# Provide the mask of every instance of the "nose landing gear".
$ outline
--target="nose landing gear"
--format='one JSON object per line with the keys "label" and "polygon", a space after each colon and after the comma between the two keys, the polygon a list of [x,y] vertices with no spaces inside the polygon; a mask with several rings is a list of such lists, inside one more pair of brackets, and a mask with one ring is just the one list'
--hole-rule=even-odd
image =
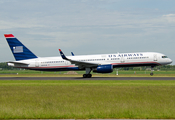
{"label": "nose landing gear", "polygon": [[150,73],[151,76],[153,76],[153,73]]}
{"label": "nose landing gear", "polygon": [[153,70],[154,66],[151,66],[151,71],[150,75],[153,76]]}

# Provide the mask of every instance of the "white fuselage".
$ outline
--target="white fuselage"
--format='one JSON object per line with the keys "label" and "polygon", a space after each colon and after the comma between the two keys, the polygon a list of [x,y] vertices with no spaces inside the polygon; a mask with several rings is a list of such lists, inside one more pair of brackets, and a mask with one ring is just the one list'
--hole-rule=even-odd
{"label": "white fuselage", "polygon": [[[172,62],[173,61],[163,54],[154,52],[140,52],[136,53],[125,53],[107,54],[91,55],[67,56],[69,59],[83,62],[90,63],[95,63],[100,65],[104,65],[109,64],[113,65],[113,68],[118,67],[146,66],[151,66],[164,65],[172,63]],[[17,61],[25,64],[12,63],[8,63],[8,65],[19,68],[23,68],[35,70],[48,71],[55,71],[74,70],[82,70],[86,68],[76,66],[75,64],[71,64],[71,62],[66,60],[63,60],[62,57],[40,57],[33,59],[23,60]]]}

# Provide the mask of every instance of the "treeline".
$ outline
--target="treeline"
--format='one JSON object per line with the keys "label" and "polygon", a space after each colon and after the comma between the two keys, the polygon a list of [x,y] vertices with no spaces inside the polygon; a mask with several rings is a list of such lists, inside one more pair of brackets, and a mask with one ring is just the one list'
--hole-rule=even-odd
{"label": "treeline", "polygon": [[17,70],[17,68],[13,68],[13,67],[7,65],[7,63],[3,62],[1,63],[0,64],[0,70]]}
{"label": "treeline", "polygon": [[[175,71],[175,65],[161,65],[163,66],[158,66],[154,67],[154,70],[159,71]],[[151,67],[149,66],[145,66],[147,67],[130,67],[116,68],[114,69],[123,70],[138,70],[142,71],[143,69],[143,71],[147,70],[151,70]],[[3,63],[5,62],[1,63],[0,64],[0,70],[19,70],[19,68],[15,68],[7,65],[7,63]]]}

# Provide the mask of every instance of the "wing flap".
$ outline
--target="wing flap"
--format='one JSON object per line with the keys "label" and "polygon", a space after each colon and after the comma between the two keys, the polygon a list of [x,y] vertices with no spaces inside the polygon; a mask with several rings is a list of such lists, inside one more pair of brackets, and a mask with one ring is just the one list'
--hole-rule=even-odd
{"label": "wing flap", "polygon": [[76,65],[80,67],[97,67],[98,65],[98,64],[90,62],[87,62],[77,61],[69,59],[68,61],[72,62],[71,63]]}

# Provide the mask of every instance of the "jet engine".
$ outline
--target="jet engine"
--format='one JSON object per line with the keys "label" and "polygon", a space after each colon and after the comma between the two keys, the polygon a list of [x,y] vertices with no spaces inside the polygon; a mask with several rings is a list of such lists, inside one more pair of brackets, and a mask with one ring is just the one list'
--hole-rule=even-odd
{"label": "jet engine", "polygon": [[100,73],[109,73],[113,72],[113,65],[109,64],[111,65],[99,65],[97,68],[93,69],[93,72]]}

